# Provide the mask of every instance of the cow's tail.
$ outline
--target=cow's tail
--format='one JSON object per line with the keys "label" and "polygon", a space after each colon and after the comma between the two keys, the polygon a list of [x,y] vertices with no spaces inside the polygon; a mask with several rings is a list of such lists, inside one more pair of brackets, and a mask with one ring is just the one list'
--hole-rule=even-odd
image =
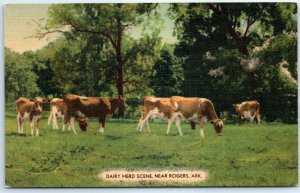
{"label": "cow's tail", "polygon": [[143,98],[141,102],[141,120],[143,118],[144,114],[144,107],[145,101],[144,103],[145,98]]}
{"label": "cow's tail", "polygon": [[260,104],[261,103],[257,102],[256,111],[256,115],[259,115],[260,113]]}

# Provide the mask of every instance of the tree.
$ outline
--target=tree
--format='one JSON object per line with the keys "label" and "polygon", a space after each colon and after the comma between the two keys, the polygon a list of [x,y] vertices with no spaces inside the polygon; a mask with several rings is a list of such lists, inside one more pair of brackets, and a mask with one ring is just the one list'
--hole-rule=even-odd
{"label": "tree", "polygon": [[180,43],[177,49],[178,53],[182,55],[191,55],[191,53],[197,52],[199,58],[204,57],[207,52],[215,56],[220,48],[231,49],[237,49],[243,57],[246,62],[245,68],[248,74],[252,95],[257,87],[254,71],[258,68],[248,68],[247,65],[253,64],[253,59],[251,56],[253,48],[262,44],[269,37],[285,31],[292,31],[296,29],[295,12],[296,14],[296,4],[286,3],[220,3],[194,4],[172,4],[171,13],[176,23],[178,36]]}
{"label": "tree", "polygon": [[163,97],[167,97],[181,94],[181,86],[183,79],[182,59],[177,57],[173,54],[174,47],[169,46],[165,46],[161,51],[160,53],[160,57],[156,62],[153,67],[154,71],[152,76],[151,79],[151,87],[153,88],[155,97],[156,96]]}
{"label": "tree", "polygon": [[6,101],[10,102],[14,101],[21,96],[31,98],[39,94],[39,89],[36,83],[38,77],[33,71],[33,67],[31,58],[29,57],[30,53],[19,54],[10,50],[5,47],[5,88],[6,90],[5,95]]}
{"label": "tree", "polygon": [[66,27],[70,28],[72,32],[76,32],[92,34],[104,38],[112,45],[115,57],[116,63],[113,74],[116,78],[115,82],[118,93],[119,96],[124,96],[124,64],[127,59],[123,53],[123,39],[125,31],[127,31],[129,27],[139,24],[143,21],[142,15],[147,13],[149,14],[156,6],[156,4],[120,4],[68,4],[52,5],[49,10],[49,14],[50,18],[43,31],[40,31],[40,38],[41,38],[50,33],[59,32],[64,32],[62,28]]}

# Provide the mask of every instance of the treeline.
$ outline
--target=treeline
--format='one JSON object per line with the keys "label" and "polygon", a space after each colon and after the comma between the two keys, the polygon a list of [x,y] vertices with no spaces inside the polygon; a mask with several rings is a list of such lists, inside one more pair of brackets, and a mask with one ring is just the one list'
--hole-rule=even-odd
{"label": "treeline", "polygon": [[[20,96],[30,97],[38,95],[50,98],[55,97],[61,97],[67,93],[89,96],[112,96],[123,95],[129,107],[124,116],[132,118],[140,115],[140,102],[143,96],[150,95],[161,97],[167,97],[176,95],[205,97],[213,101],[219,114],[223,117],[231,118],[233,111],[232,104],[247,100],[258,100],[261,105],[261,113],[266,121],[281,121],[287,123],[297,123],[297,63],[296,4],[287,3],[192,4],[170,4],[168,11],[169,17],[174,20],[175,26],[174,32],[177,36],[178,42],[174,44],[164,43],[163,38],[160,32],[162,18],[159,11],[161,4],[68,4],[52,5],[49,10],[49,19],[45,26],[40,28],[36,35],[39,39],[50,33],[60,31],[65,26],[69,27],[60,38],[40,50],[33,52],[27,52],[20,54],[5,48],[5,78],[6,90],[5,95],[7,103],[13,102]],[[140,38],[129,36],[129,27],[144,26]]]}

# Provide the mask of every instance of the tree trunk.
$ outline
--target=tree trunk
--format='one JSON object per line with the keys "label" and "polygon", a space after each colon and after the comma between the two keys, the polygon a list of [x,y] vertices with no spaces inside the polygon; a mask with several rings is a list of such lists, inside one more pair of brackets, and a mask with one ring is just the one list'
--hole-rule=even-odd
{"label": "tree trunk", "polygon": [[[123,31],[120,19],[118,17],[117,19],[117,28],[118,28],[116,44],[116,58],[118,66],[117,71],[117,78],[116,83],[118,94],[119,97],[120,95],[123,99],[124,97],[124,79],[123,68],[124,68],[122,56],[122,35]],[[124,117],[124,111],[120,109],[119,110],[119,115],[120,117]]]}

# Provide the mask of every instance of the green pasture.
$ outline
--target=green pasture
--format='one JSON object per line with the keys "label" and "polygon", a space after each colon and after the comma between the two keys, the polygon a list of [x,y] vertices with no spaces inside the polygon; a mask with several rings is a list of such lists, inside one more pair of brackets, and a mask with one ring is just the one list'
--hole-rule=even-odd
{"label": "green pasture", "polygon": [[[167,123],[158,121],[150,123],[151,133],[146,130],[139,135],[136,130],[137,120],[117,120],[111,119],[107,122],[104,135],[98,134],[98,120],[89,118],[89,125],[86,133],[80,131],[76,122],[76,130],[79,135],[74,135],[72,131],[53,130],[51,126],[47,126],[47,120],[48,112],[45,112],[41,124],[40,137],[30,136],[29,122],[25,124],[26,135],[20,137],[17,133],[16,113],[7,113],[5,127],[5,184],[9,187],[99,187],[162,186],[162,184],[130,184],[126,183],[116,184],[101,181],[98,177],[99,172],[108,169],[172,169],[176,168],[183,169],[200,169],[208,172],[208,180],[202,183],[187,185],[191,186],[295,186],[298,182],[298,167],[297,142],[298,136],[297,125],[290,125],[275,123],[256,125],[245,125],[225,124],[222,137],[218,137],[214,132],[213,127],[209,124],[205,124],[205,139],[200,139],[199,130],[191,130],[187,123],[182,124],[183,136],[178,135],[174,124],[170,135],[166,135]],[[187,186],[183,184],[172,184],[176,186]]]}

